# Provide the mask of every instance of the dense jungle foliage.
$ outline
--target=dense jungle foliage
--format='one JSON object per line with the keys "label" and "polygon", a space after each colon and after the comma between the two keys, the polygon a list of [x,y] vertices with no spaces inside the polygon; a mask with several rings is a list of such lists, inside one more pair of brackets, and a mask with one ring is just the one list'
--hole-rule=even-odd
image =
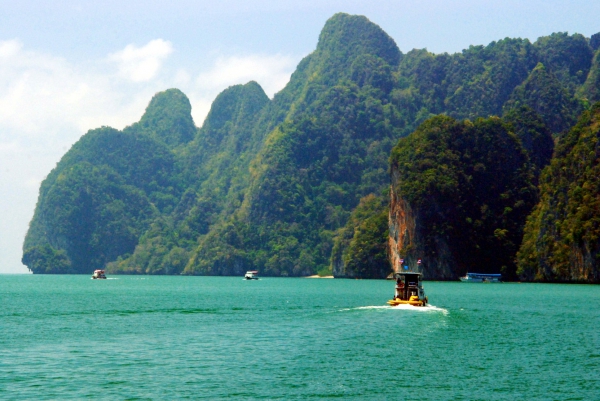
{"label": "dense jungle foliage", "polygon": [[518,254],[519,274],[523,280],[600,283],[600,103],[596,103],[592,109],[584,113],[578,123],[559,143],[551,163],[543,172],[540,182],[541,200],[528,219],[522,244]]}
{"label": "dense jungle foliage", "polygon": [[23,261],[34,273],[67,272],[88,273],[101,266],[115,273],[228,275],[256,268],[264,275],[331,274],[333,262],[349,277],[378,277],[389,269],[384,249],[379,242],[386,231],[385,211],[389,181],[389,154],[394,145],[433,115],[444,114],[459,119],[505,114],[512,131],[520,137],[538,171],[547,161],[549,149],[548,133],[558,137],[597,96],[599,67],[594,41],[577,34],[556,33],[532,43],[525,39],[504,39],[485,46],[472,46],[460,53],[435,55],[423,49],[401,53],[393,39],[365,17],[336,13],[323,27],[316,50],[301,61],[286,87],[270,100],[256,82],[226,88],[215,100],[201,128],[194,126],[187,97],[175,88],[156,94],[140,121],[120,131],[105,127],[87,132],[69,151],[41,185],[38,203],[24,245]]}
{"label": "dense jungle foliage", "polygon": [[[534,182],[534,169],[519,139],[499,117],[460,122],[448,116],[438,116],[426,121],[411,135],[400,140],[392,152],[392,168],[399,172],[399,182],[394,182],[393,188],[403,200],[407,202],[419,223],[416,234],[418,241],[412,244],[413,249],[402,250],[402,255],[408,258],[415,252],[425,261],[424,267],[441,252],[440,248],[449,249],[451,255],[446,259],[453,265],[447,266],[459,276],[476,266],[480,272],[502,272],[505,278],[514,278],[516,269],[514,259],[521,241],[523,226],[528,215],[537,200],[537,192]],[[428,277],[435,276],[435,272],[428,272]]]}
{"label": "dense jungle foliage", "polygon": [[332,252],[331,258],[332,272],[335,277],[358,278],[380,278],[385,277],[390,273],[390,269],[387,254],[389,204],[387,190],[384,196],[377,196],[371,194],[361,199],[359,204],[353,211],[345,226],[338,231]]}

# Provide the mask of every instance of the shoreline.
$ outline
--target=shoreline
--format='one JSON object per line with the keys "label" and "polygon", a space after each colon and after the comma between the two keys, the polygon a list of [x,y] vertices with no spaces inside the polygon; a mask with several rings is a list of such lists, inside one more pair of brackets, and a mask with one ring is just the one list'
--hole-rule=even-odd
{"label": "shoreline", "polygon": [[332,279],[335,277],[333,276],[322,276],[316,275],[312,275],[310,276],[306,276],[303,278],[312,278],[310,279],[319,278],[328,279]]}

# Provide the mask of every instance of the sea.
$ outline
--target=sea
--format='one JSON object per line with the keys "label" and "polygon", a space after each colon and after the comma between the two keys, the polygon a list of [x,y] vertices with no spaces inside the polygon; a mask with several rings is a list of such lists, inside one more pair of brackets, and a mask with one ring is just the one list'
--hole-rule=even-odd
{"label": "sea", "polygon": [[390,307],[385,303],[394,293],[394,281],[265,277],[251,282],[239,277],[111,276],[106,280],[94,280],[82,275],[0,275],[0,400],[468,400],[600,400],[600,285],[531,284],[519,283],[485,284],[424,281],[424,287],[431,305],[422,308],[409,306]]}

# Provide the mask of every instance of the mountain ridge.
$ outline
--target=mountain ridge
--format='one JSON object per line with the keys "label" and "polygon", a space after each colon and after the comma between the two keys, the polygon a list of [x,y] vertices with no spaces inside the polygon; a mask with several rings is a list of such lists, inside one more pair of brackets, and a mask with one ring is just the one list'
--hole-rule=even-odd
{"label": "mountain ridge", "polygon": [[[459,120],[505,113],[506,122],[512,117],[512,128],[537,168],[530,173],[536,177],[547,162],[552,148],[550,135],[559,140],[594,94],[598,65],[588,41],[580,35],[555,34],[532,43],[527,40],[507,38],[484,46],[472,46],[460,53],[436,55],[420,49],[403,54],[391,37],[365,17],[338,13],[326,22],[315,51],[303,58],[285,87],[270,100],[257,82],[231,86],[217,96],[202,127],[195,127],[188,98],[176,88],[155,94],[141,120],[120,131],[106,127],[88,132],[69,150],[41,185],[39,199],[24,245],[24,261],[35,274],[48,271],[47,263],[60,266],[49,270],[84,273],[93,266],[106,267],[110,272],[141,274],[242,274],[245,270],[260,269],[262,275],[291,276],[333,273],[349,277],[378,277],[392,268],[380,243],[373,243],[386,232],[381,214],[389,189],[389,157],[393,147],[434,115],[445,114]],[[77,209],[77,193],[67,191],[70,184],[83,194],[86,173],[96,181],[89,183],[107,189],[113,198],[94,194],[98,202],[86,217],[95,219],[90,234],[53,217]],[[525,85],[541,62],[557,91],[540,93],[538,101],[546,104],[559,92],[560,108],[536,108]],[[51,233],[50,226],[70,233],[70,241]],[[135,200],[143,215],[133,214],[128,196]],[[49,197],[53,188],[61,188],[60,197]],[[77,249],[94,249],[83,259]],[[112,188],[106,180],[124,188],[121,192]],[[119,240],[128,246],[114,248]],[[86,241],[75,246],[77,237]]]}

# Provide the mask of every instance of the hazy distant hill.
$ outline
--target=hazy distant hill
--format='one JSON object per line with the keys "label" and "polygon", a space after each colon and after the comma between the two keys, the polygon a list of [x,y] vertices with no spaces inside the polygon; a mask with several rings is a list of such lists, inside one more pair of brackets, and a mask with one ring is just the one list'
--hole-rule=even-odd
{"label": "hazy distant hill", "polygon": [[146,274],[238,274],[255,267],[264,275],[304,275],[335,271],[337,276],[378,277],[390,270],[382,240],[387,234],[386,214],[390,179],[388,161],[392,147],[430,117],[442,113],[458,119],[505,114],[511,131],[518,135],[539,173],[553,147],[544,132],[558,137],[598,95],[598,58],[589,40],[580,35],[554,34],[534,42],[509,38],[483,46],[472,46],[461,53],[436,55],[420,49],[403,54],[389,36],[365,17],[337,14],[325,23],[316,50],[301,61],[286,87],[270,100],[256,82],[226,88],[215,100],[202,127],[198,129],[191,118],[189,100],[175,88],[155,95],[141,120],[121,131],[105,127],[88,132],[69,150],[41,186],[37,207],[25,241],[23,262],[35,273],[88,272],[106,265],[110,271]]}

